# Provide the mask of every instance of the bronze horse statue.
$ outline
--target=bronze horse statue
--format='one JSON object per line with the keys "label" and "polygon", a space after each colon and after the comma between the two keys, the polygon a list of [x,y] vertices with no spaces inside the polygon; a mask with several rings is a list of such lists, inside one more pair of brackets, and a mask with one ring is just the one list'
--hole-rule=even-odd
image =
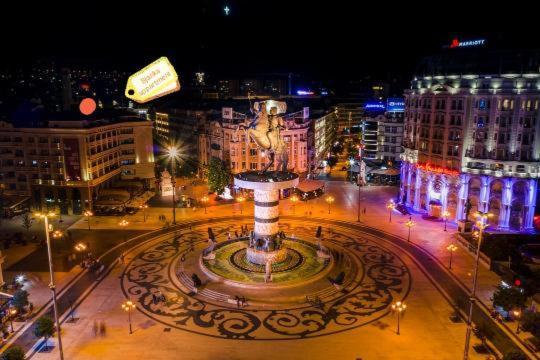
{"label": "bronze horse statue", "polygon": [[280,134],[281,129],[287,129],[283,120],[279,115],[277,107],[272,107],[269,114],[266,106],[266,102],[261,103],[255,103],[256,116],[249,126],[239,125],[257,145],[257,146],[265,151],[270,160],[260,173],[264,173],[273,165],[277,157],[277,164],[276,169],[283,172],[287,171],[288,159],[287,145],[283,140]]}

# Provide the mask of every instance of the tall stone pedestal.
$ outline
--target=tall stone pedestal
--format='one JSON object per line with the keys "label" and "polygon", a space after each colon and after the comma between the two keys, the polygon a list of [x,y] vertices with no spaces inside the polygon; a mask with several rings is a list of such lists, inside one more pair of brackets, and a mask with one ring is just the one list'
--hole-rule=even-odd
{"label": "tall stone pedestal", "polygon": [[254,215],[254,231],[253,238],[247,251],[248,260],[254,263],[263,264],[267,261],[276,262],[283,260],[286,255],[283,249],[279,249],[279,239],[277,239],[279,228],[279,196],[280,190],[296,187],[299,181],[297,174],[286,172],[268,172],[264,174],[260,174],[257,172],[245,172],[235,176],[234,182],[237,187],[254,190],[254,198],[255,202]]}

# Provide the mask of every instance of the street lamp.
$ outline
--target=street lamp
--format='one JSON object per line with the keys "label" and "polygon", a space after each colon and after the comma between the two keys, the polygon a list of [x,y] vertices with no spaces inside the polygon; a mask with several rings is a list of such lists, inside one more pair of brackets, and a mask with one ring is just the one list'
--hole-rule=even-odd
{"label": "street lamp", "polygon": [[87,247],[84,243],[80,242],[81,243],[76,244],[74,248],[75,248],[76,251],[81,253],[85,251],[86,249],[87,251]]}
{"label": "street lamp", "polygon": [[243,212],[243,207],[242,203],[246,200],[244,196],[240,195],[236,198],[236,200],[239,204],[240,210],[241,215]]}
{"label": "street lamp", "polygon": [[206,205],[209,200],[209,197],[205,195],[201,199],[201,201],[204,205],[205,214],[207,214],[207,205]]}
{"label": "street lamp", "polygon": [[56,216],[53,212],[43,213],[38,212],[38,213],[33,214],[37,217],[44,219],[44,226],[46,238],[48,257],[50,276],[50,282],[49,287],[52,293],[53,307],[54,315],[56,326],[58,339],[58,343],[60,355],[60,359],[63,360],[64,358],[61,337],[61,330],[58,313],[56,294],[54,276],[54,271],[52,259],[52,255],[50,238],[49,233],[49,218]]}
{"label": "street lamp", "polygon": [[352,166],[353,166],[355,162],[353,158],[352,158],[350,159],[349,160],[350,175],[350,179],[351,183],[353,181],[352,170]]}
{"label": "street lamp", "polygon": [[515,318],[517,323],[516,334],[519,334],[520,332],[520,324],[521,310],[519,309],[515,309],[517,310],[513,310],[512,313],[514,317]]}
{"label": "street lamp", "polygon": [[90,217],[93,216],[93,212],[89,211],[91,210],[87,210],[83,212],[83,214],[86,218],[87,217],[88,226],[88,230],[91,230],[90,225]]}
{"label": "street lamp", "polygon": [[473,284],[469,299],[470,303],[469,314],[468,314],[466,335],[464,351],[464,360],[467,360],[469,355],[469,350],[470,340],[472,328],[472,322],[473,308],[475,300],[478,274],[480,252],[481,244],[483,236],[484,229],[490,225],[485,222],[489,217],[493,216],[491,213],[478,211],[476,215],[478,219],[475,226],[479,229],[478,236],[476,254],[474,275],[473,280]]}
{"label": "street lamp", "polygon": [[11,331],[12,334],[14,331],[13,324],[13,320],[14,316],[17,314],[17,310],[16,308],[13,308],[9,309],[9,315]]}
{"label": "street lamp", "polygon": [[295,213],[295,208],[296,204],[299,200],[299,197],[296,195],[292,195],[290,198],[290,200],[292,204],[293,212],[293,216]]}
{"label": "street lamp", "polygon": [[412,220],[410,217],[409,219],[405,224],[408,228],[408,235],[407,242],[410,242],[411,230],[412,227],[416,225]]}
{"label": "street lamp", "polygon": [[177,147],[173,146],[170,146],[167,150],[167,155],[169,158],[171,162],[171,184],[173,189],[172,196],[172,206],[173,218],[172,225],[176,224],[176,214],[175,193],[176,189],[175,184],[176,186],[175,177],[175,168],[176,160],[179,155],[179,151]]}
{"label": "street lamp", "polygon": [[129,329],[129,334],[133,334],[132,329],[131,313],[136,307],[136,305],[130,300],[128,300],[122,304],[122,309],[126,311],[128,313]]}
{"label": "street lamp", "polygon": [[118,225],[124,229],[123,240],[125,243],[126,241],[126,236],[125,229],[129,224],[128,220],[122,219],[119,223]]}
{"label": "street lamp", "polygon": [[139,208],[142,209],[143,213],[143,222],[146,222],[146,210],[148,207],[148,205],[146,204],[142,204],[144,205],[140,205]]}
{"label": "street lamp", "polygon": [[392,220],[392,212],[395,208],[396,206],[392,199],[390,200],[387,205],[387,209],[389,209],[389,222],[393,221]]}
{"label": "street lamp", "polygon": [[392,311],[397,313],[397,330],[396,334],[399,335],[400,335],[400,321],[401,313],[406,310],[407,307],[405,303],[401,301],[394,302],[391,306]]}
{"label": "street lamp", "polygon": [[325,200],[328,204],[328,214],[330,214],[331,206],[331,205],[334,201],[335,200],[333,196],[330,195],[326,197]]}
{"label": "street lamp", "polygon": [[449,244],[446,249],[450,252],[449,269],[452,269],[452,263],[453,253],[459,248],[455,245],[453,244]]}
{"label": "street lamp", "polygon": [[442,214],[442,216],[444,220],[444,231],[447,231],[447,222],[448,218],[450,215],[451,214],[447,211],[444,211]]}

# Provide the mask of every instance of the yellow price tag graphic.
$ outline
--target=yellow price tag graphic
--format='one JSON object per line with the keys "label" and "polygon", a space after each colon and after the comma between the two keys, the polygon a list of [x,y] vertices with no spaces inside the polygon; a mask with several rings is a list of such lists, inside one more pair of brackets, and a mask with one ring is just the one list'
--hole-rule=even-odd
{"label": "yellow price tag graphic", "polygon": [[178,80],[178,76],[174,68],[166,57],[161,57],[141,70],[129,77],[125,91],[125,96],[139,103],[144,103],[154,99],[180,90],[180,84]]}

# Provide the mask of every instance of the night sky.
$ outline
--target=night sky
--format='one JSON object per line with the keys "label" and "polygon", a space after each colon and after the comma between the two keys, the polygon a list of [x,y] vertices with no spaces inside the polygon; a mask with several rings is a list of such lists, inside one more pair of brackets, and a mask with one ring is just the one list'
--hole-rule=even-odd
{"label": "night sky", "polygon": [[[59,63],[88,65],[92,67],[134,71],[161,56],[168,56],[180,73],[201,70],[216,76],[230,76],[249,73],[283,73],[292,72],[316,79],[351,79],[369,76],[380,79],[409,78],[421,57],[438,52],[456,36],[463,38],[487,38],[490,46],[517,47],[540,47],[540,39],[534,26],[535,21],[526,21],[523,12],[516,25],[511,24],[510,16],[497,20],[503,15],[494,3],[483,8],[479,5],[453,3],[428,3],[414,2],[396,5],[391,2],[303,1],[216,1],[204,0],[167,3],[156,1],[143,3],[110,1],[106,2],[74,1],[61,7],[53,6],[51,2],[30,6],[23,4],[13,12],[18,15],[7,19],[10,31],[2,34],[5,53],[11,55],[2,57],[1,64],[30,64],[37,59],[50,58]],[[230,9],[230,15],[225,17],[223,9],[227,5]]]}

